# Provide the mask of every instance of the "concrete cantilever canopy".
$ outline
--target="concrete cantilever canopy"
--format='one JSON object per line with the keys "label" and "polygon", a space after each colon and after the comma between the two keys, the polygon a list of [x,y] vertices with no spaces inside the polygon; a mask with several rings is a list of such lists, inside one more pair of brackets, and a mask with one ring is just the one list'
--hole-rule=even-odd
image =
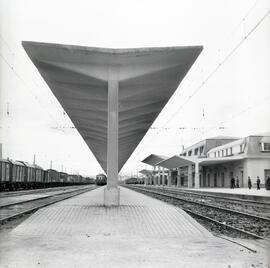
{"label": "concrete cantilever canopy", "polygon": [[195,163],[196,160],[192,158],[189,157],[189,158],[181,156],[176,155],[161,161],[156,164],[158,165],[165,168],[170,169],[178,168],[182,166],[184,166]]}
{"label": "concrete cantilever canopy", "polygon": [[[108,176],[108,184],[110,180],[110,167],[115,166],[114,176],[123,166],[178,86],[202,50],[202,46],[159,48],[119,49],[110,49],[32,42],[22,42],[23,47],[62,106]],[[109,159],[112,163],[108,163]]]}
{"label": "concrete cantilever canopy", "polygon": [[168,157],[160,155],[154,154],[150,154],[150,155],[146,157],[146,158],[141,161],[142,162],[146,164],[148,164],[154,166],[155,166],[160,162],[168,158]]}
{"label": "concrete cantilever canopy", "polygon": [[152,175],[152,171],[150,170],[144,169],[138,172],[140,173],[147,176]]}

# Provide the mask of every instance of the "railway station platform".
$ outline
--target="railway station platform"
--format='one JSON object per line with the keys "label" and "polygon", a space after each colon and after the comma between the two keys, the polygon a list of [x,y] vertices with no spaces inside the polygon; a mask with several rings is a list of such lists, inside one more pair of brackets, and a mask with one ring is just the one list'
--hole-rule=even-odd
{"label": "railway station platform", "polygon": [[256,253],[223,239],[214,236],[202,226],[179,208],[125,188],[121,187],[120,207],[103,207],[103,188],[99,188],[39,210],[4,236],[1,236],[0,261],[0,267],[118,267],[216,267],[262,267],[270,261],[264,252]]}
{"label": "railway station platform", "polygon": [[[261,202],[265,202],[270,203],[270,191],[269,191],[264,188],[260,188],[262,189],[258,190],[254,188],[250,189],[246,188],[233,188],[235,189],[227,188],[198,188],[200,189],[188,188],[168,187],[164,186],[168,189],[179,189],[189,191],[193,191],[195,192],[209,194],[221,196],[235,198],[250,200]],[[162,186],[156,186],[159,187],[164,187]]]}

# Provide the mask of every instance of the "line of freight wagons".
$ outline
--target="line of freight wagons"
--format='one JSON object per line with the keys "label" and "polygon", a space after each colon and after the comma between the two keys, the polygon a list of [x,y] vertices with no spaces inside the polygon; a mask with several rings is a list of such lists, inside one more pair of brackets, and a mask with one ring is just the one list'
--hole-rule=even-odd
{"label": "line of freight wagons", "polygon": [[64,186],[71,185],[90,184],[95,183],[94,179],[88,177],[84,177],[80,175],[73,175],[51,169],[45,170],[41,167],[35,164],[31,164],[26,162],[20,161],[14,161],[7,159],[0,159],[0,191],[11,190],[40,188],[49,187]]}

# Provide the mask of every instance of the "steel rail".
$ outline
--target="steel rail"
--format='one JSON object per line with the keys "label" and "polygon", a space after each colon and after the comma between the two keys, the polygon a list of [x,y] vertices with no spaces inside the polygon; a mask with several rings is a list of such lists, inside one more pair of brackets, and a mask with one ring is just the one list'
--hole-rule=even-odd
{"label": "steel rail", "polygon": [[[219,196],[206,192],[205,194],[202,192],[196,192],[191,190],[181,189],[168,189],[168,187],[161,186],[161,189],[168,190],[180,193],[184,193],[187,194],[200,196],[213,198],[227,200],[233,201],[242,202],[259,205],[270,206],[270,203],[258,201],[248,199],[244,199],[232,197],[224,196]],[[150,186],[151,189],[153,189],[156,187]],[[137,186],[140,187],[145,187],[143,186]],[[243,195],[245,194],[240,194]],[[147,187],[149,187],[148,185]]]}
{"label": "steel rail", "polygon": [[[266,218],[261,216],[254,215],[249,213],[239,211],[226,208],[224,208],[217,206],[203,203],[198,201],[190,200],[176,196],[172,195],[175,192],[171,192],[171,195],[168,194],[159,192],[157,191],[153,191],[151,190],[153,193],[162,194],[166,196],[172,197],[179,200],[186,202],[192,203],[206,207],[208,207],[220,210],[231,213],[237,214],[248,217],[256,219],[258,219],[270,222],[270,218]],[[146,191],[150,191],[149,190],[142,187],[137,189],[142,189]],[[170,190],[165,190],[168,192],[170,192]],[[132,186],[135,187],[137,186]]]}
{"label": "steel rail", "polygon": [[25,190],[7,191],[0,192],[0,198],[3,198],[16,196],[33,194],[42,193],[48,191],[50,191],[67,190],[70,188],[74,188],[72,189],[78,188],[81,186],[88,186],[86,185],[72,185],[68,186],[60,186],[44,188],[31,189]]}
{"label": "steel rail", "polygon": [[[88,189],[90,189],[86,187],[82,187],[84,188],[70,189],[63,189],[63,192],[54,194],[53,191],[50,195],[34,198],[35,199],[24,200],[12,203],[9,203],[4,205],[0,205],[0,209],[6,208],[11,206],[20,205],[24,203],[28,203],[31,202],[48,198],[56,196],[65,194],[74,192],[83,190],[87,188]],[[3,198],[9,198],[7,197],[0,197],[0,199]],[[39,194],[46,194],[46,192],[42,193]],[[25,196],[29,195],[27,194],[23,195]],[[58,190],[61,191],[61,189]],[[37,192],[36,194],[38,194]],[[12,197],[11,195],[10,197]]]}
{"label": "steel rail", "polygon": [[[5,222],[13,219],[36,211],[39,209],[53,204],[67,199],[81,194],[91,190],[92,190],[96,189],[94,187],[92,188],[77,190],[74,194],[74,190],[73,192],[64,193],[68,196],[63,197],[53,201],[42,204],[39,205],[26,210],[24,210],[18,213],[15,213],[13,214],[0,219],[0,224],[4,224]],[[54,196],[50,196],[46,198],[50,198]],[[1,208],[0,210],[0,215],[1,213]],[[31,200],[34,201],[38,201],[36,200]],[[57,196],[56,194],[55,196]]]}
{"label": "steel rail", "polygon": [[[270,239],[254,234],[238,228],[232,226],[222,222],[220,222],[216,220],[206,216],[199,214],[201,213],[194,212],[188,209],[182,208],[180,209],[182,209],[186,212],[193,215],[201,218],[207,221],[209,221],[214,223],[227,229],[231,229],[232,230],[252,237],[256,239],[262,239],[268,241],[270,241]],[[152,193],[159,195],[176,199],[181,201],[193,203],[197,203],[189,200],[182,199],[176,196],[165,194],[167,193],[163,193],[146,189],[145,189],[141,187],[132,186],[128,186],[128,188],[135,189],[136,189],[147,192]],[[199,205],[205,206],[204,205],[204,204],[199,203]],[[215,207],[215,209],[220,209],[219,207]],[[255,218],[258,216],[254,216]]]}
{"label": "steel rail", "polygon": [[195,216],[199,217],[208,221],[210,221],[218,225],[220,225],[226,228],[227,229],[229,229],[240,232],[246,235],[251,236],[254,238],[259,239],[267,239],[265,238],[257,235],[246,231],[226,224],[218,221],[209,217],[208,217],[196,212],[194,212],[188,209],[182,209],[186,212]]}

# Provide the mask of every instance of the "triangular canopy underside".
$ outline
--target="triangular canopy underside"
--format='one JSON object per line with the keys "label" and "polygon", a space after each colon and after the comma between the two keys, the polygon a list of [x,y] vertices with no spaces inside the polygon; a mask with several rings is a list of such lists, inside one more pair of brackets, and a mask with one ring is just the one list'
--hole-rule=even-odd
{"label": "triangular canopy underside", "polygon": [[149,128],[178,86],[200,53],[203,47],[191,47],[150,48],[130,49],[107,49],[32,42],[23,42],[23,47],[54,94],[93,153],[105,172],[107,168],[107,122],[108,70],[110,66],[118,66],[119,70],[119,149],[118,170],[120,171]]}

